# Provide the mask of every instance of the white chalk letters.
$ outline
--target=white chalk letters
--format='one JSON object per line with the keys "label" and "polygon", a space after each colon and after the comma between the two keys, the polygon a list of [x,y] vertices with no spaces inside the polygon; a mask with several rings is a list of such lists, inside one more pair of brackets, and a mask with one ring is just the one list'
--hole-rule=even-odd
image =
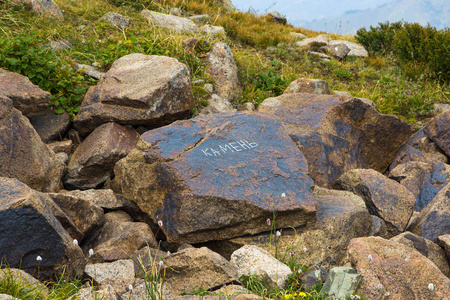
{"label": "white chalk letters", "polygon": [[210,156],[214,157],[223,155],[231,153],[244,151],[249,150],[250,150],[259,146],[256,142],[249,142],[246,140],[238,140],[240,141],[231,142],[223,145],[219,145],[217,149],[209,148],[203,149],[202,152],[205,156]]}

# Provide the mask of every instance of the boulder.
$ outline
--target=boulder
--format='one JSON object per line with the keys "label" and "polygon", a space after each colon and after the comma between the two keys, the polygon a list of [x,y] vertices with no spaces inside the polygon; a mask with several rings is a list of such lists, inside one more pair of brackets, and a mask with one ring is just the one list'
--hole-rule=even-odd
{"label": "boulder", "polygon": [[340,43],[338,44],[328,45],[326,48],[330,53],[332,56],[340,60],[341,60],[347,56],[351,51],[351,49],[344,43]]}
{"label": "boulder", "polygon": [[419,214],[411,223],[408,228],[409,231],[432,241],[436,242],[438,236],[450,234],[450,184],[447,184],[423,210]]}
{"label": "boulder", "polygon": [[245,245],[245,246],[235,251],[231,256],[231,263],[233,263],[237,269],[239,278],[243,275],[249,276],[250,275],[258,275],[262,276],[262,280],[269,286],[282,288],[286,286],[288,277],[293,274],[292,273],[291,269],[286,265],[278,260],[266,251],[254,245]]}
{"label": "boulder", "polygon": [[95,189],[91,189],[87,190],[80,190],[64,191],[64,193],[70,196],[77,197],[86,201],[88,201],[94,205],[99,206],[104,209],[109,210],[122,209],[126,205],[122,199],[118,198],[111,189],[103,189],[99,190]]}
{"label": "boulder", "polygon": [[289,35],[290,35],[296,39],[300,40],[303,39],[307,38],[307,36],[301,33],[294,32],[290,32]]}
{"label": "boulder", "polygon": [[220,26],[205,25],[201,27],[200,26],[199,31],[202,32],[208,35],[213,38],[218,37],[225,37],[226,35],[225,30],[224,28]]}
{"label": "boulder", "polygon": [[280,13],[274,10],[272,10],[267,13],[268,17],[269,16],[276,22],[284,25],[285,24],[287,23],[287,20],[285,16],[284,16]]}
{"label": "boulder", "polygon": [[[352,266],[356,269],[358,273],[363,275],[364,279],[359,292],[367,299],[381,299],[385,297],[389,299],[446,299],[450,292],[450,279],[444,275],[432,261],[425,257],[416,250],[403,244],[377,237],[354,238],[349,245],[349,255]],[[429,284],[433,284],[434,289],[429,289]]]}
{"label": "boulder", "polygon": [[51,0],[12,0],[13,3],[22,3],[26,4],[31,5],[32,10],[36,13],[41,15],[42,14],[55,18],[59,20],[64,20],[64,17],[62,12],[56,3]]}
{"label": "boulder", "polygon": [[129,27],[129,22],[128,18],[127,18],[122,15],[117,13],[110,12],[105,14],[101,17],[109,23],[117,27],[122,30],[128,27]]}
{"label": "boulder", "polygon": [[239,112],[217,114],[202,116],[189,120],[176,122],[169,126],[149,131],[143,134],[134,151],[118,162],[114,170],[115,176],[114,182],[118,187],[118,191],[127,199],[135,203],[152,218],[155,223],[159,223],[169,242],[180,243],[196,243],[267,231],[266,219],[277,212],[277,226],[282,227],[304,225],[315,219],[315,202],[311,192],[312,181],[307,175],[307,165],[304,157],[286,133],[280,121],[264,114]]}
{"label": "boulder", "polygon": [[207,14],[201,14],[203,15],[198,15],[190,16],[189,19],[197,23],[202,23],[207,22],[210,18],[211,17]]}
{"label": "boulder", "polygon": [[129,285],[133,284],[135,279],[134,274],[134,262],[130,259],[126,259],[124,260],[119,260],[109,263],[105,263],[87,264],[84,271],[86,275],[90,277],[94,282],[103,286],[111,285],[113,289],[120,293],[125,293],[128,289]]}
{"label": "boulder", "polygon": [[161,13],[145,9],[140,12],[141,16],[148,20],[151,25],[155,25],[159,27],[165,28],[177,32],[197,32],[198,28],[194,22],[186,18]]}
{"label": "boulder", "polygon": [[113,176],[113,169],[117,161],[126,156],[135,146],[139,138],[139,134],[131,127],[122,126],[115,123],[106,123],[96,128],[82,143],[75,151],[71,157],[68,166],[67,171],[63,179],[65,187],[71,189],[89,189],[96,188],[101,186]]}
{"label": "boulder", "polygon": [[347,56],[364,57],[368,57],[368,53],[367,51],[362,45],[348,41],[344,40],[332,40],[328,42],[328,46],[333,46],[337,45],[342,44],[346,45],[350,50],[350,52],[348,52]]}
{"label": "boulder", "polygon": [[160,271],[165,274],[164,281],[164,286],[174,294],[178,295],[185,291],[191,292],[200,288],[207,289],[221,286],[238,280],[237,271],[231,263],[221,256],[205,247],[200,248],[189,248],[175,253],[169,256],[164,259],[164,269]]}
{"label": "boulder", "polygon": [[360,274],[356,274],[356,270],[350,267],[335,267],[330,270],[320,293],[322,295],[329,295],[338,299],[346,299],[355,293],[364,277]]}
{"label": "boulder", "polygon": [[30,117],[29,120],[32,125],[41,138],[44,143],[56,140],[62,140],[66,134],[67,130],[69,129],[70,121],[69,114],[65,113],[59,115],[55,114],[52,110],[48,109],[41,114]]}
{"label": "boulder", "polygon": [[438,147],[443,150],[446,155],[450,157],[450,132],[449,128],[450,120],[450,110],[447,110],[437,116],[430,121],[424,129],[424,132],[428,138],[435,142]]}
{"label": "boulder", "polygon": [[135,251],[132,255],[131,259],[132,258],[135,264],[134,265],[136,277],[145,278],[144,274],[155,274],[161,269],[160,264],[164,263],[165,259],[170,255],[168,252],[163,251],[159,248],[151,248],[147,246]]}
{"label": "boulder", "polygon": [[331,61],[331,57],[330,56],[325,54],[321,52],[314,51],[310,51],[309,50],[308,55],[314,57],[312,58],[317,58],[321,60],[319,61],[325,62],[329,62]]}
{"label": "boulder", "polygon": [[310,38],[306,38],[301,41],[297,42],[296,44],[301,47],[306,46],[312,43],[319,43],[328,44],[328,43],[330,40],[328,36],[324,34],[318,36]]}
{"label": "boulder", "polygon": [[106,287],[96,290],[95,287],[90,286],[88,287],[81,288],[76,294],[69,298],[67,299],[72,300],[91,300],[95,299],[108,300],[122,300],[122,298],[114,289],[111,285],[106,285]]}
{"label": "boulder", "polygon": [[226,100],[230,101],[240,96],[241,90],[239,82],[237,66],[234,60],[233,54],[229,46],[224,43],[216,43],[212,48],[206,57],[205,62],[207,66],[207,71],[215,81],[219,96],[220,96]]}
{"label": "boulder", "polygon": [[326,94],[330,94],[329,88],[328,86],[328,82],[327,82],[323,80],[315,79],[299,78],[291,83],[286,89],[283,94],[294,93],[308,93],[320,95]]}
{"label": "boulder", "polygon": [[358,195],[363,198],[370,213],[381,218],[400,232],[404,231],[412,214],[414,205],[416,201],[415,197],[402,185],[388,178],[376,171],[369,169],[354,169],[345,173],[336,181],[335,186],[339,189],[350,191]]}
{"label": "boulder", "polygon": [[339,96],[306,94],[307,93],[288,93],[278,97],[265,99],[258,107],[258,111],[273,114],[284,123],[286,130],[305,156],[309,166],[309,174],[317,185],[328,188],[332,186],[335,180],[348,170],[359,168],[370,168],[383,173],[389,165],[394,155],[410,136],[412,127],[393,116],[379,114],[374,108],[357,98],[347,101],[342,100]]}
{"label": "boulder", "polygon": [[90,88],[85,96],[80,109],[74,121],[74,125],[81,134],[85,135],[103,123],[114,122],[125,125],[143,125],[156,126],[169,123],[178,118],[186,116],[195,105],[191,89],[189,71],[187,67],[173,58],[162,56],[148,56],[141,54],[129,54],[115,61],[110,69],[96,86]]}
{"label": "boulder", "polygon": [[409,232],[404,232],[390,239],[390,240],[406,245],[415,249],[421,253],[424,256],[431,260],[441,271],[445,275],[449,278],[450,272],[449,265],[444,250],[439,246],[431,241],[419,236],[413,234]]}
{"label": "boulder", "polygon": [[0,260],[9,266],[19,268],[41,279],[49,279],[53,276],[62,274],[76,276],[81,275],[85,263],[84,256],[79,246],[73,244],[73,240],[56,219],[45,203],[53,201],[45,194],[37,192],[15,179],[0,177],[0,184],[0,221]]}
{"label": "boulder", "polygon": [[68,155],[72,153],[73,151],[73,142],[70,140],[64,140],[62,141],[55,141],[48,144],[46,145],[55,153],[60,153],[60,152],[68,154]]}
{"label": "boulder", "polygon": [[33,84],[27,77],[16,73],[10,72],[0,68],[0,85],[2,88],[0,95],[1,96],[7,97],[12,100],[14,108],[18,109],[24,116],[29,117],[40,113],[44,111],[49,107],[50,93],[42,90],[38,86]]}
{"label": "boulder", "polygon": [[121,210],[116,210],[118,211],[112,211],[104,214],[105,223],[110,222],[133,222],[133,218],[127,213],[126,212]]}
{"label": "boulder", "polygon": [[89,65],[81,64],[76,63],[74,68],[82,73],[87,75],[95,79],[99,79],[98,80],[104,77],[105,75],[105,73],[98,70],[94,67]]}
{"label": "boulder", "polygon": [[26,117],[13,107],[12,101],[8,98],[0,95],[0,176],[15,178],[36,190],[46,192],[58,190],[61,184],[61,179],[64,168],[64,164],[43,142]]}
{"label": "boulder", "polygon": [[237,111],[255,111],[255,105],[251,102],[246,102],[242,104],[237,107]]}
{"label": "boulder", "polygon": [[209,105],[201,110],[201,114],[209,114],[218,113],[233,112],[237,110],[232,106],[230,102],[226,100],[215,94],[213,94],[209,100],[208,99]]}
{"label": "boulder", "polygon": [[438,243],[443,249],[446,254],[447,259],[450,263],[450,234],[446,234],[444,235],[438,236],[437,241]]}

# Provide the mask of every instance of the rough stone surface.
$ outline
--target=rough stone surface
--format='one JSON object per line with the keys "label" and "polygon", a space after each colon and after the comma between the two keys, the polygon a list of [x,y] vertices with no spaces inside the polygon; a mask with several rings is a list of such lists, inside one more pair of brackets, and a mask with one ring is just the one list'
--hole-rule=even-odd
{"label": "rough stone surface", "polygon": [[108,222],[133,222],[133,218],[127,213],[126,212],[121,210],[116,210],[118,211],[112,211],[104,214],[105,223]]}
{"label": "rough stone surface", "polygon": [[321,267],[315,266],[306,271],[301,273],[299,278],[298,279],[299,284],[300,284],[307,290],[312,290],[314,286],[315,285],[319,283],[324,283],[328,273],[323,267]]}
{"label": "rough stone surface", "polygon": [[110,284],[114,289],[119,292],[125,292],[128,288],[130,284],[133,284],[135,278],[134,275],[134,269],[133,262],[130,258],[125,260],[119,260],[109,263],[87,264],[85,268],[85,274],[94,280],[97,284],[106,285]]}
{"label": "rough stone surface", "polygon": [[308,51],[308,55],[314,57],[318,57],[323,62],[327,62],[331,61],[331,57],[330,56],[325,54],[321,52],[314,51],[310,51],[309,53]]}
{"label": "rough stone surface", "polygon": [[[437,268],[435,264],[414,249],[405,245],[378,237],[366,237],[352,240],[349,245],[349,255],[352,266],[357,269],[358,273],[364,276],[360,291],[361,295],[368,299],[379,299],[388,293],[391,295],[385,299],[446,299],[450,293],[450,280]],[[431,282],[434,286],[434,292],[427,288]]]}
{"label": "rough stone surface", "polygon": [[111,285],[107,285],[106,287],[101,289],[95,290],[95,287],[88,287],[80,289],[75,295],[67,299],[72,300],[92,300],[96,299],[107,300],[122,300],[122,299],[119,295],[113,288]]}
{"label": "rough stone surface", "polygon": [[298,46],[303,47],[301,46],[306,46],[312,43],[321,43],[328,44],[328,43],[330,40],[328,36],[323,34],[315,37],[303,39],[303,40],[296,43]]}
{"label": "rough stone surface", "polygon": [[351,51],[351,49],[344,43],[338,43],[340,44],[329,45],[327,46],[327,50],[329,51],[332,56],[340,60],[341,60],[347,56]]}
{"label": "rough stone surface", "polygon": [[225,30],[224,28],[220,26],[205,25],[201,27],[200,26],[199,30],[204,33],[208,35],[213,38],[216,37],[223,37],[226,35]]}
{"label": "rough stone surface", "polygon": [[140,12],[141,16],[148,20],[151,25],[154,25],[172,30],[176,32],[194,32],[198,31],[196,24],[192,21],[186,18],[178,17],[179,16],[170,15],[144,9]]}
{"label": "rough stone surface", "polygon": [[238,106],[237,111],[255,111],[255,105],[251,102],[247,102]]}
{"label": "rough stone surface", "polygon": [[288,33],[295,38],[298,39],[303,39],[307,38],[307,36],[301,33],[293,32]]}
{"label": "rough stone surface", "polygon": [[106,123],[96,128],[82,143],[75,151],[71,157],[68,165],[68,169],[64,177],[64,184],[67,188],[76,189],[89,189],[98,187],[111,178],[115,163],[127,155],[135,146],[139,138],[139,134],[131,127],[127,127],[114,123]]}
{"label": "rough stone surface", "polygon": [[280,288],[285,287],[288,276],[293,273],[289,267],[278,260],[266,251],[254,245],[247,245],[235,251],[231,256],[231,261],[236,267],[238,271],[238,277],[245,275],[250,275],[254,274],[261,275],[264,281],[271,286],[276,286]]}
{"label": "rough stone surface", "polygon": [[356,270],[350,267],[335,267],[329,271],[329,272],[324,285],[321,291],[322,296],[326,293],[335,297],[338,299],[348,299],[349,296],[354,294],[359,286],[363,278],[360,274],[356,274]]}
{"label": "rough stone surface", "polygon": [[101,17],[104,19],[108,22],[122,29],[129,27],[129,19],[120,14],[109,12],[111,13],[107,13]]}
{"label": "rough stone surface", "polygon": [[65,140],[63,141],[55,141],[48,144],[47,145],[54,153],[58,153],[62,152],[68,154],[68,155],[72,153],[73,146],[73,142],[70,140]]}
{"label": "rough stone surface", "polygon": [[223,98],[230,101],[240,96],[241,90],[239,82],[237,66],[234,60],[233,54],[229,46],[224,43],[216,43],[207,55],[206,59],[207,71],[212,77],[216,81],[218,94]]}
{"label": "rough stone surface", "polygon": [[86,249],[92,248],[97,255],[101,257],[105,261],[112,261],[120,259],[127,259],[137,250],[147,245],[157,248],[158,244],[150,228],[146,223],[138,222],[108,222],[103,227],[98,237]]}
{"label": "rough stone surface", "polygon": [[347,56],[366,57],[368,56],[368,52],[367,51],[362,45],[355,43],[343,40],[331,40],[333,41],[329,41],[328,44],[330,46],[334,46],[340,44],[345,44],[350,50],[350,51],[347,55]]}
{"label": "rough stone surface", "polygon": [[122,209],[124,206],[124,201],[116,197],[115,193],[110,189],[104,189],[98,190],[94,189],[85,190],[81,191],[79,190],[65,191],[63,192],[71,196],[78,197],[87,201],[104,209],[111,210],[118,209]]}
{"label": "rough stone surface", "polygon": [[0,95],[0,176],[15,178],[36,190],[41,191],[55,191],[60,187],[62,174],[64,170],[64,164],[55,155],[43,142],[26,117],[25,117],[16,109],[12,105],[12,101],[8,98]]}
{"label": "rough stone surface", "polygon": [[81,64],[75,64],[75,69],[95,79],[99,79],[98,80],[104,77],[106,73],[98,71],[95,67],[89,65]]}
{"label": "rough stone surface", "polygon": [[201,110],[201,114],[207,114],[220,113],[233,112],[237,110],[232,106],[230,102],[226,100],[215,94],[213,94],[209,100],[208,99],[209,104],[207,107]]}
{"label": "rough stone surface", "polygon": [[409,232],[405,232],[390,239],[390,240],[412,247],[418,251],[423,255],[429,259],[440,269],[442,273],[448,277],[450,274],[450,270],[449,266],[444,250],[436,244],[422,237],[413,234]]}
{"label": "rough stone surface", "polygon": [[275,22],[282,24],[286,24],[287,22],[287,20],[285,16],[284,16],[280,13],[274,10],[272,10],[267,13]]}
{"label": "rough stone surface", "polygon": [[450,156],[450,109],[440,114],[431,120],[424,129],[425,134],[434,142],[436,143],[438,147],[444,151],[447,156]]}
{"label": "rough stone surface", "polygon": [[173,293],[178,295],[184,291],[192,291],[201,288],[219,287],[226,283],[230,283],[234,281],[238,280],[237,271],[231,263],[221,256],[205,247],[200,248],[189,248],[173,254],[165,258],[164,263],[164,270],[160,271],[165,274],[164,285]]}
{"label": "rough stone surface", "polygon": [[448,234],[450,234],[450,184],[447,184],[435,197],[420,213],[414,221],[409,225],[408,230],[431,241],[436,242],[438,236]]}
{"label": "rough stone surface", "polygon": [[155,273],[160,270],[160,263],[164,261],[169,255],[167,252],[163,251],[158,248],[151,248],[146,246],[136,251],[132,254],[132,258],[135,264],[134,267],[136,276],[143,278],[144,274],[143,269],[148,274]]}
{"label": "rough stone surface", "polygon": [[194,106],[194,101],[191,89],[189,71],[187,67],[173,58],[162,56],[148,56],[140,54],[129,54],[115,61],[110,69],[96,86],[90,88],[85,96],[78,114],[74,121],[74,125],[81,134],[85,135],[103,123],[114,122],[126,125],[149,125],[153,126],[166,124],[187,114]]}
{"label": "rough stone surface", "polygon": [[301,78],[294,81],[288,86],[284,92],[285,94],[292,93],[308,93],[320,95],[326,94],[330,94],[329,88],[328,86],[328,82],[327,82],[323,80],[313,79]]}
{"label": "rough stone surface", "polygon": [[59,20],[63,20],[64,18],[63,14],[59,7],[51,0],[13,0],[13,2],[18,3],[25,3],[31,5],[33,11],[38,14],[44,14],[50,16]]}
{"label": "rough stone surface", "polygon": [[442,247],[446,254],[447,259],[450,263],[450,234],[446,234],[444,235],[438,236],[437,240],[438,244]]}
{"label": "rough stone surface", "polygon": [[207,14],[201,14],[203,15],[198,15],[190,16],[189,19],[197,23],[201,23],[206,22],[210,19],[210,16]]}
{"label": "rough stone surface", "polygon": [[411,129],[409,125],[392,116],[379,114],[374,108],[357,98],[347,101],[342,100],[339,96],[306,94],[302,93],[288,93],[275,98],[269,98],[263,101],[258,107],[258,111],[270,113],[274,115],[284,123],[286,130],[308,160],[309,174],[318,185],[324,187],[331,187],[335,180],[346,171],[357,168],[371,168],[381,172],[385,171],[397,151],[406,141],[410,137]]}
{"label": "rough stone surface", "polygon": [[389,177],[397,181],[406,187],[415,196],[416,200],[414,208],[417,211],[421,211],[427,204],[431,202],[439,191],[450,182],[450,166],[438,161],[431,161],[427,163],[419,161],[410,161],[410,162],[398,165],[389,173]]}
{"label": "rough stone surface", "polygon": [[[53,215],[46,203],[53,201],[46,195],[35,191],[15,179],[0,177],[0,259],[11,267],[19,267],[29,273],[44,279],[48,279],[56,274],[60,274],[64,271],[66,275],[81,275],[85,263],[83,254],[80,248],[72,243],[72,239]],[[43,259],[40,261],[36,260],[39,255]]]}
{"label": "rough stone surface", "polygon": [[55,140],[62,140],[66,133],[69,127],[70,123],[69,114],[65,113],[58,115],[54,113],[50,108],[41,114],[30,117],[29,120],[32,125],[41,138],[44,143]]}
{"label": "rough stone surface", "polygon": [[286,133],[281,123],[269,116],[257,113],[240,113],[218,114],[202,116],[186,121],[175,122],[171,125],[147,132],[142,135],[136,149],[116,165],[114,182],[118,185],[125,198],[135,203],[156,222],[162,221],[162,229],[169,242],[179,242],[194,243],[227,238],[266,231],[265,220],[273,214],[273,210],[277,210],[277,226],[301,226],[315,219],[315,202],[311,192],[312,180],[306,175],[307,167],[304,157]]}
{"label": "rough stone surface", "polygon": [[370,213],[381,218],[386,222],[393,225],[400,232],[404,231],[412,214],[414,205],[416,201],[415,196],[403,186],[395,181],[388,178],[376,171],[369,169],[356,169],[344,173],[336,182],[335,186],[341,189],[350,191],[358,195],[363,198]]}
{"label": "rough stone surface", "polygon": [[44,111],[49,107],[50,93],[42,90],[36,85],[35,85],[25,76],[16,73],[10,72],[0,68],[0,84],[1,88],[0,95],[7,97],[13,101],[13,106],[20,111],[27,117],[29,117],[40,113]]}

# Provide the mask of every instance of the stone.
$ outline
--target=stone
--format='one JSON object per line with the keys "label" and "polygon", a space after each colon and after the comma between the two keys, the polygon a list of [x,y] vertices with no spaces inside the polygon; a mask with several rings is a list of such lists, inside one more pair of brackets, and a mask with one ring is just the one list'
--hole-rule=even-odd
{"label": "stone", "polygon": [[68,114],[64,113],[59,115],[55,114],[52,110],[49,109],[40,114],[30,117],[29,120],[31,124],[39,135],[44,143],[56,140],[62,140],[65,136],[70,124],[70,119]]}
{"label": "stone", "polygon": [[60,207],[73,225],[75,225],[78,230],[83,236],[73,236],[81,243],[84,239],[84,238],[92,234],[96,230],[102,226],[104,221],[104,213],[102,208],[82,198],[68,194],[62,193],[49,193],[50,198]]}
{"label": "stone", "polygon": [[75,151],[71,157],[68,166],[67,171],[63,179],[65,187],[71,189],[87,189],[98,188],[112,177],[113,173],[113,169],[117,161],[126,156],[130,151],[134,149],[140,135],[131,127],[122,126],[115,123],[106,123],[96,128],[82,143]]}
{"label": "stone", "polygon": [[315,94],[319,95],[330,94],[329,88],[328,86],[328,82],[327,82],[323,80],[315,79],[299,78],[291,83],[286,89],[283,94],[294,93],[308,93]]}
{"label": "stone", "polygon": [[237,269],[239,278],[243,275],[247,276],[256,274],[262,276],[262,280],[269,286],[282,288],[286,286],[288,277],[293,274],[292,273],[291,269],[286,265],[278,260],[266,251],[254,245],[245,245],[245,246],[235,251],[231,256],[231,263],[233,263]]}
{"label": "stone", "polygon": [[389,172],[389,178],[396,180],[407,188],[415,196],[416,200],[414,208],[416,211],[420,211],[428,205],[442,188],[450,182],[450,166],[438,161],[433,160],[428,162],[412,161],[398,165]]}
{"label": "stone", "polygon": [[307,38],[307,36],[301,33],[294,32],[290,32],[289,35],[290,35],[296,39],[303,39]]}
{"label": "stone", "polygon": [[95,253],[103,259],[103,261],[112,261],[129,258],[135,251],[140,249],[147,245],[154,247],[159,246],[148,224],[140,222],[108,222],[102,228],[99,236],[85,248],[88,249],[93,249]]}
{"label": "stone", "polygon": [[[34,292],[39,293],[41,297],[49,297],[48,293],[49,291],[45,284],[42,283],[31,275],[20,269],[14,268],[5,267],[0,270],[0,280],[4,285],[6,282],[6,286],[3,288],[10,288],[10,291],[12,291],[14,283],[8,286],[9,281],[7,278],[14,280],[15,284],[18,286],[23,286],[34,290]],[[16,300],[19,298],[10,298]]]}
{"label": "stone", "polygon": [[129,22],[128,18],[127,18],[122,15],[117,13],[110,12],[105,14],[102,17],[102,19],[106,20],[106,21],[122,30],[129,27]]}
{"label": "stone", "polygon": [[210,16],[207,14],[204,14],[200,15],[196,15],[189,17],[189,19],[197,23],[201,23],[206,22],[210,19]]}
{"label": "stone", "polygon": [[15,178],[32,188],[38,191],[48,192],[58,190],[61,185],[61,179],[65,166],[63,162],[44,144],[38,134],[34,129],[27,118],[23,116],[19,110],[13,108],[13,102],[8,98],[0,95],[0,176]]}
{"label": "stone", "polygon": [[95,205],[99,206],[104,209],[109,210],[122,209],[126,205],[122,199],[116,197],[115,193],[110,189],[103,189],[99,190],[93,189],[87,190],[80,190],[64,191],[65,194],[83,199]]}
{"label": "stone", "polygon": [[113,211],[106,213],[105,213],[104,217],[105,223],[112,222],[121,222],[119,223],[126,222],[133,222],[133,218],[128,214],[125,211],[119,210],[115,211]]}
{"label": "stone", "polygon": [[408,230],[418,235],[435,242],[437,241],[437,237],[446,234],[450,234],[450,184],[447,184],[423,210],[419,214],[415,220],[409,225]]}
{"label": "stone", "polygon": [[133,284],[134,280],[134,270],[133,261],[130,259],[123,260],[119,260],[109,263],[105,263],[87,264],[84,271],[86,275],[90,277],[95,283],[107,286],[108,284],[112,286],[113,289],[120,293],[122,293],[128,290],[129,285]]}
{"label": "stone", "polygon": [[223,27],[219,26],[213,26],[208,24],[199,28],[199,31],[203,33],[208,35],[213,38],[218,37],[225,37],[226,35],[225,30]]}
{"label": "stone", "polygon": [[438,244],[442,247],[446,255],[448,261],[450,262],[450,234],[446,234],[444,235],[438,236],[437,240]]}
{"label": "stone", "polygon": [[[390,235],[389,229],[384,220],[383,219],[376,216],[372,215],[372,230],[370,234],[367,236],[380,236],[384,238],[388,238],[392,237]],[[413,218],[414,214],[414,211],[413,214],[410,220]]]}
{"label": "stone", "polygon": [[429,139],[436,143],[437,146],[442,149],[447,156],[450,156],[450,135],[449,131],[450,117],[450,111],[447,110],[437,116],[430,121],[424,128],[424,132]]}
{"label": "stone", "polygon": [[278,97],[265,99],[258,107],[259,112],[270,113],[283,122],[286,129],[290,136],[308,160],[309,175],[319,186],[328,188],[332,187],[335,180],[348,170],[359,168],[371,168],[383,173],[388,167],[397,151],[408,139],[411,133],[411,127],[395,117],[381,114],[361,99],[355,98],[349,101],[342,100],[339,96],[298,93],[288,93]]}
{"label": "stone", "polygon": [[0,95],[11,99],[14,107],[20,111],[24,116],[29,117],[40,113],[44,111],[49,107],[50,93],[42,90],[38,86],[33,84],[27,77],[16,73],[10,72],[0,68],[0,85],[2,88]]}
{"label": "stone", "polygon": [[347,55],[347,56],[364,57],[368,57],[368,53],[367,51],[362,45],[355,43],[343,40],[332,40],[328,42],[328,46],[333,46],[341,44],[345,44],[350,50],[350,51]]}
{"label": "stone", "polygon": [[255,105],[251,102],[246,102],[238,106],[237,111],[255,111]]}
{"label": "stone", "polygon": [[198,28],[194,22],[186,18],[161,13],[145,9],[140,12],[141,16],[148,20],[151,25],[155,25],[159,27],[165,28],[179,33],[184,32],[197,32]]}
{"label": "stone", "polygon": [[234,60],[233,54],[229,46],[224,43],[216,43],[207,55],[205,62],[207,67],[207,71],[212,77],[216,83],[216,86],[219,96],[229,101],[233,100],[241,95],[241,89],[238,76],[238,72],[236,64]]}
{"label": "stone", "polygon": [[[360,237],[352,240],[349,245],[349,256],[352,265],[364,278],[359,291],[365,299],[380,299],[389,292],[390,296],[386,299],[444,299],[450,294],[450,279],[443,274],[433,262],[421,254],[416,250],[403,244],[377,237]],[[431,282],[434,286],[434,290],[427,289]]]}
{"label": "stone", "polygon": [[30,5],[33,11],[38,14],[44,14],[59,20],[64,20],[64,16],[62,12],[56,3],[51,0],[14,0],[11,2],[16,3],[24,3]]}
{"label": "stone", "polygon": [[344,43],[338,43],[340,44],[329,45],[326,47],[332,56],[340,60],[344,59],[351,51],[351,49]]}
{"label": "stone", "polygon": [[345,173],[336,181],[335,186],[339,189],[350,191],[358,195],[363,198],[370,213],[383,219],[387,224],[391,224],[395,229],[401,232],[404,231],[412,214],[414,205],[416,200],[413,194],[405,187],[397,182],[386,177],[377,171],[369,169],[354,169]]}
{"label": "stone", "polygon": [[59,40],[55,41],[50,41],[49,45],[52,52],[53,51],[66,50],[71,48],[72,47],[72,43],[68,40]]}
{"label": "stone", "polygon": [[148,275],[153,273],[154,274],[160,270],[160,263],[165,261],[165,259],[169,256],[168,253],[158,248],[151,248],[148,246],[147,246],[135,251],[132,255],[132,259],[134,263],[135,272],[136,276],[141,278],[145,278],[144,273]]}
{"label": "stone", "polygon": [[190,82],[189,69],[183,64],[173,58],[161,56],[149,56],[137,53],[124,56],[114,62],[110,69],[96,86],[91,87],[86,94],[80,109],[74,121],[74,125],[81,134],[85,135],[103,123],[114,122],[124,125],[139,125],[156,126],[170,123],[174,120],[187,115],[194,106],[194,101]]}
{"label": "stone", "polygon": [[[310,269],[304,272],[302,272],[297,276],[299,276],[298,280],[299,284],[301,284],[304,289],[308,291],[313,289],[314,285],[324,283],[328,273],[323,267],[322,267],[315,266]],[[300,270],[298,272],[302,270],[300,268]]]}
{"label": "stone", "polygon": [[215,94],[213,94],[209,100],[208,99],[209,105],[201,110],[201,114],[209,114],[220,113],[235,112],[236,110],[231,104],[230,102],[226,100]]}
{"label": "stone", "polygon": [[[351,100],[354,98],[350,93],[343,91],[332,91],[332,94],[335,95],[339,96],[342,100],[346,101]],[[376,108],[375,104],[373,104],[373,107]]]}
{"label": "stone", "polygon": [[90,287],[82,288],[73,296],[67,299],[72,300],[91,300],[95,299],[108,300],[122,300],[122,299],[119,295],[113,288],[111,285],[107,285],[105,288],[99,289],[96,290],[95,287]]}
{"label": "stone", "polygon": [[235,6],[233,4],[231,0],[215,0],[215,2],[219,4],[225,8],[227,12],[232,12],[237,10]]}
{"label": "stone", "polygon": [[274,10],[272,10],[267,13],[268,17],[269,16],[276,22],[285,25],[287,22],[287,20],[285,16],[284,16],[280,13]]}
{"label": "stone", "polygon": [[309,51],[308,54],[310,56],[317,57],[321,59],[319,60],[323,62],[327,62],[331,61],[331,57],[330,56],[320,52],[314,51]]}
{"label": "stone", "polygon": [[297,42],[296,45],[301,47],[306,46],[312,43],[319,43],[328,44],[328,43],[330,40],[328,36],[324,34],[318,36],[310,38],[306,38],[301,41]]}
{"label": "stone", "polygon": [[215,90],[215,88],[213,84],[206,84],[202,87],[211,95],[214,94]]}
{"label": "stone", "polygon": [[63,162],[64,165],[68,165],[67,164],[69,160],[69,157],[67,153],[63,152],[58,152],[60,153],[56,153],[55,155],[59,160]]}
{"label": "stone", "polygon": [[72,152],[73,146],[73,142],[70,140],[65,140],[61,141],[54,141],[46,145],[55,153],[59,153],[62,152],[67,154],[71,154],[73,151]]}
{"label": "stone", "polygon": [[320,293],[322,295],[330,295],[336,297],[336,299],[346,299],[355,293],[364,277],[360,274],[356,274],[356,270],[350,267],[333,267],[329,272],[322,289]]}
{"label": "stone", "polygon": [[75,69],[93,78],[98,80],[104,77],[105,75],[105,73],[98,70],[94,67],[89,65],[81,64],[77,64],[79,63],[75,64]]}
{"label": "stone", "polygon": [[413,234],[409,232],[404,232],[390,239],[390,240],[406,245],[415,249],[421,253],[424,256],[431,260],[441,271],[445,275],[449,278],[450,272],[450,268],[447,260],[446,255],[442,248],[436,244],[424,238]]}
{"label": "stone", "polygon": [[47,195],[33,190],[15,179],[0,177],[0,220],[0,260],[13,268],[19,268],[41,279],[50,279],[54,275],[59,276],[63,274],[73,276],[80,276],[85,264],[84,256],[79,246],[73,244],[73,240],[56,219],[46,204],[53,201]]}
{"label": "stone", "polygon": [[227,238],[266,231],[265,220],[277,211],[277,226],[282,227],[304,225],[315,219],[315,202],[311,192],[312,180],[306,175],[307,169],[306,161],[301,153],[285,132],[281,122],[265,114],[237,112],[200,116],[190,120],[176,122],[171,125],[146,132],[141,137],[136,149],[116,164],[114,182],[118,187],[118,192],[130,201],[134,202],[158,224],[170,243],[196,243]]}

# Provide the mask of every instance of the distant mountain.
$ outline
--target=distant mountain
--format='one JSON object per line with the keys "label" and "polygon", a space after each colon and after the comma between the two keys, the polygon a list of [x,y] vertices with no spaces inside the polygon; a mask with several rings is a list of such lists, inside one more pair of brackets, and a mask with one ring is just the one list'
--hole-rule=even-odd
{"label": "distant mountain", "polygon": [[364,27],[376,26],[380,22],[384,23],[387,21],[392,22],[401,21],[401,20],[412,23],[419,23],[422,25],[430,24],[438,29],[442,29],[446,27],[450,27],[450,0],[396,0],[390,3],[384,4],[373,9],[363,10],[356,10],[348,11],[342,15],[335,17],[323,18],[318,20],[310,21],[300,26],[317,31],[324,31],[332,33],[347,34],[355,34],[359,28]]}

